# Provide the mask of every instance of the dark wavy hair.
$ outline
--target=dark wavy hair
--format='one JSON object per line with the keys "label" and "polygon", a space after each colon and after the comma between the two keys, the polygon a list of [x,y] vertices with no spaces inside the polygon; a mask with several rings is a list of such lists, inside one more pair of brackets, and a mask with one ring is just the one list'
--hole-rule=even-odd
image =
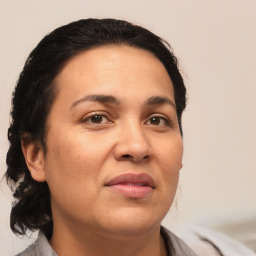
{"label": "dark wavy hair", "polygon": [[27,230],[35,231],[40,229],[48,238],[51,236],[53,227],[50,200],[50,191],[46,182],[37,182],[32,178],[25,161],[21,146],[21,142],[32,142],[41,144],[46,155],[46,147],[45,138],[47,134],[46,121],[53,102],[57,94],[55,83],[55,79],[62,69],[65,64],[72,58],[82,52],[94,48],[106,45],[126,45],[144,49],[153,53],[164,65],[173,83],[176,108],[180,130],[182,135],[181,120],[181,116],[186,104],[186,89],[178,67],[178,63],[168,43],[151,32],[141,27],[122,20],[110,19],[83,19],[60,27],[44,37],[30,54],[27,59],[19,78],[13,94],[11,116],[11,123],[8,132],[8,137],[10,145],[7,155],[7,168],[6,177],[8,185],[11,187],[15,200],[12,207],[10,222],[11,229],[15,234],[25,235]]}

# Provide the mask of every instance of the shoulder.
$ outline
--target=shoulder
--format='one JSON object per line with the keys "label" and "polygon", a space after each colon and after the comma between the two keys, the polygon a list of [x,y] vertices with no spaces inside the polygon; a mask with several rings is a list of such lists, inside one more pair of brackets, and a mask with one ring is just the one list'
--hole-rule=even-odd
{"label": "shoulder", "polygon": [[26,250],[14,256],[29,256],[38,255],[36,252],[36,248],[35,243],[31,245],[26,249]]}
{"label": "shoulder", "polygon": [[170,255],[180,256],[184,255],[189,256],[197,256],[181,239],[175,235],[170,231],[163,227],[161,227],[161,233],[165,241],[165,243]]}
{"label": "shoulder", "polygon": [[17,256],[57,256],[57,255],[53,250],[44,234],[40,232],[37,239],[35,243],[31,245],[24,251],[16,255]]}
{"label": "shoulder", "polygon": [[256,254],[242,244],[218,232],[204,228],[196,226],[192,226],[182,231],[181,236],[184,241],[200,256],[208,255],[211,256],[219,256],[223,255],[228,256],[256,256]]}

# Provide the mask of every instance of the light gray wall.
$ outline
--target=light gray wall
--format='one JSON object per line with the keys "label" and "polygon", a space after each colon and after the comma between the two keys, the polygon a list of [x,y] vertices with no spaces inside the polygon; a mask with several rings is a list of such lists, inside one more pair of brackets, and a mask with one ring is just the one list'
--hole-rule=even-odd
{"label": "light gray wall", "polygon": [[[178,206],[173,208],[164,222],[170,229],[189,223],[199,223],[207,225],[251,219],[256,216],[256,166],[255,162],[256,156],[256,99],[256,0],[224,0],[220,1],[200,0],[138,0],[134,1],[96,0],[92,1],[80,0],[67,1],[61,0],[0,0],[0,112],[0,176],[5,173],[5,156],[8,146],[6,136],[8,125],[11,93],[27,56],[32,49],[44,35],[59,26],[81,18],[96,17],[112,17],[125,19],[145,26],[169,41],[179,57],[189,92],[188,107],[184,115],[184,139],[185,149],[184,162],[177,202]],[[9,229],[10,193],[4,182],[1,182],[0,193],[0,255],[12,255],[20,250],[28,243],[28,239],[21,240],[13,236]]]}

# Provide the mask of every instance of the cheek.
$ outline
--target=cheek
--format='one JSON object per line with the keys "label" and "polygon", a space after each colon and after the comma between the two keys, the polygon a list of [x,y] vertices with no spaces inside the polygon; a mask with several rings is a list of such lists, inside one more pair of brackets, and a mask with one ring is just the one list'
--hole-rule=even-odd
{"label": "cheek", "polygon": [[69,188],[71,193],[81,194],[79,193],[86,194],[85,190],[89,191],[94,194],[99,192],[96,190],[100,187],[102,179],[102,169],[106,163],[113,142],[113,138],[108,138],[102,141],[100,134],[93,135],[77,129],[62,129],[61,131],[53,130],[49,131],[47,138],[47,142],[48,148],[46,160],[46,180],[50,187],[58,193],[57,188],[64,193],[68,193]]}
{"label": "cheek", "polygon": [[158,159],[160,164],[164,166],[162,167],[169,172],[172,170],[174,172],[178,170],[182,167],[183,147],[183,142],[181,138],[182,137],[176,136],[178,137],[168,140],[167,139],[164,143],[158,144],[159,157]]}
{"label": "cheek", "polygon": [[58,133],[56,132],[52,132],[52,135],[48,137],[48,141],[49,141],[48,145],[49,150],[47,155],[49,160],[57,166],[67,166],[72,165],[74,169],[79,167],[83,168],[86,166],[89,168],[96,163],[94,160],[100,152],[101,147],[97,144],[97,140],[90,136],[86,134],[80,133],[72,130],[68,132],[63,131]]}
{"label": "cheek", "polygon": [[97,155],[95,147],[90,146],[90,141],[86,140],[73,136],[63,136],[60,132],[57,136],[48,136],[48,149],[46,157],[46,166],[45,164],[46,178],[49,186],[56,190],[55,187],[58,187],[61,191],[63,185],[67,188],[74,188],[74,192],[80,193],[85,187],[89,187],[90,183],[95,182],[94,177],[96,177],[99,170],[98,163],[96,160]]}
{"label": "cheek", "polygon": [[69,143],[66,138],[65,142],[56,140],[56,144],[51,146],[47,154],[46,174],[46,181],[48,184],[51,194],[52,208],[58,212],[65,212],[70,214],[70,209],[78,209],[84,210],[84,205],[89,205],[92,200],[98,192],[96,184],[99,170],[97,165],[97,161],[95,161],[95,153],[91,151],[86,150],[87,147],[80,143]]}
{"label": "cheek", "polygon": [[162,181],[164,184],[165,189],[166,187],[166,191],[172,191],[171,195],[172,194],[175,193],[178,183],[180,170],[182,166],[183,147],[183,143],[181,138],[177,138],[175,139],[169,140],[169,144],[167,140],[166,143],[162,143],[161,147],[158,147],[159,151],[158,163],[161,167],[162,173]]}

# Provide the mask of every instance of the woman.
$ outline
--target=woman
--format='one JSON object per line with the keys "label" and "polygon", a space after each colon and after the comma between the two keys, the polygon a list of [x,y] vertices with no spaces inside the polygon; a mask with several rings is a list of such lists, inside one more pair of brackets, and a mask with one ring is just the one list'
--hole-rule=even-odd
{"label": "woman", "polygon": [[176,60],[167,43],[146,29],[121,20],[107,19],[88,19],[71,23],[55,30],[44,38],[30,54],[16,86],[12,103],[12,120],[8,133],[10,146],[7,157],[7,179],[13,190],[16,200],[11,213],[11,229],[18,234],[25,234],[26,230],[40,230],[39,237],[35,244],[19,255],[152,255],[195,255],[192,250],[173,234],[161,226],[161,222],[171,206],[176,192],[182,162],[183,146],[182,139],[181,116],[186,104],[186,91]]}

